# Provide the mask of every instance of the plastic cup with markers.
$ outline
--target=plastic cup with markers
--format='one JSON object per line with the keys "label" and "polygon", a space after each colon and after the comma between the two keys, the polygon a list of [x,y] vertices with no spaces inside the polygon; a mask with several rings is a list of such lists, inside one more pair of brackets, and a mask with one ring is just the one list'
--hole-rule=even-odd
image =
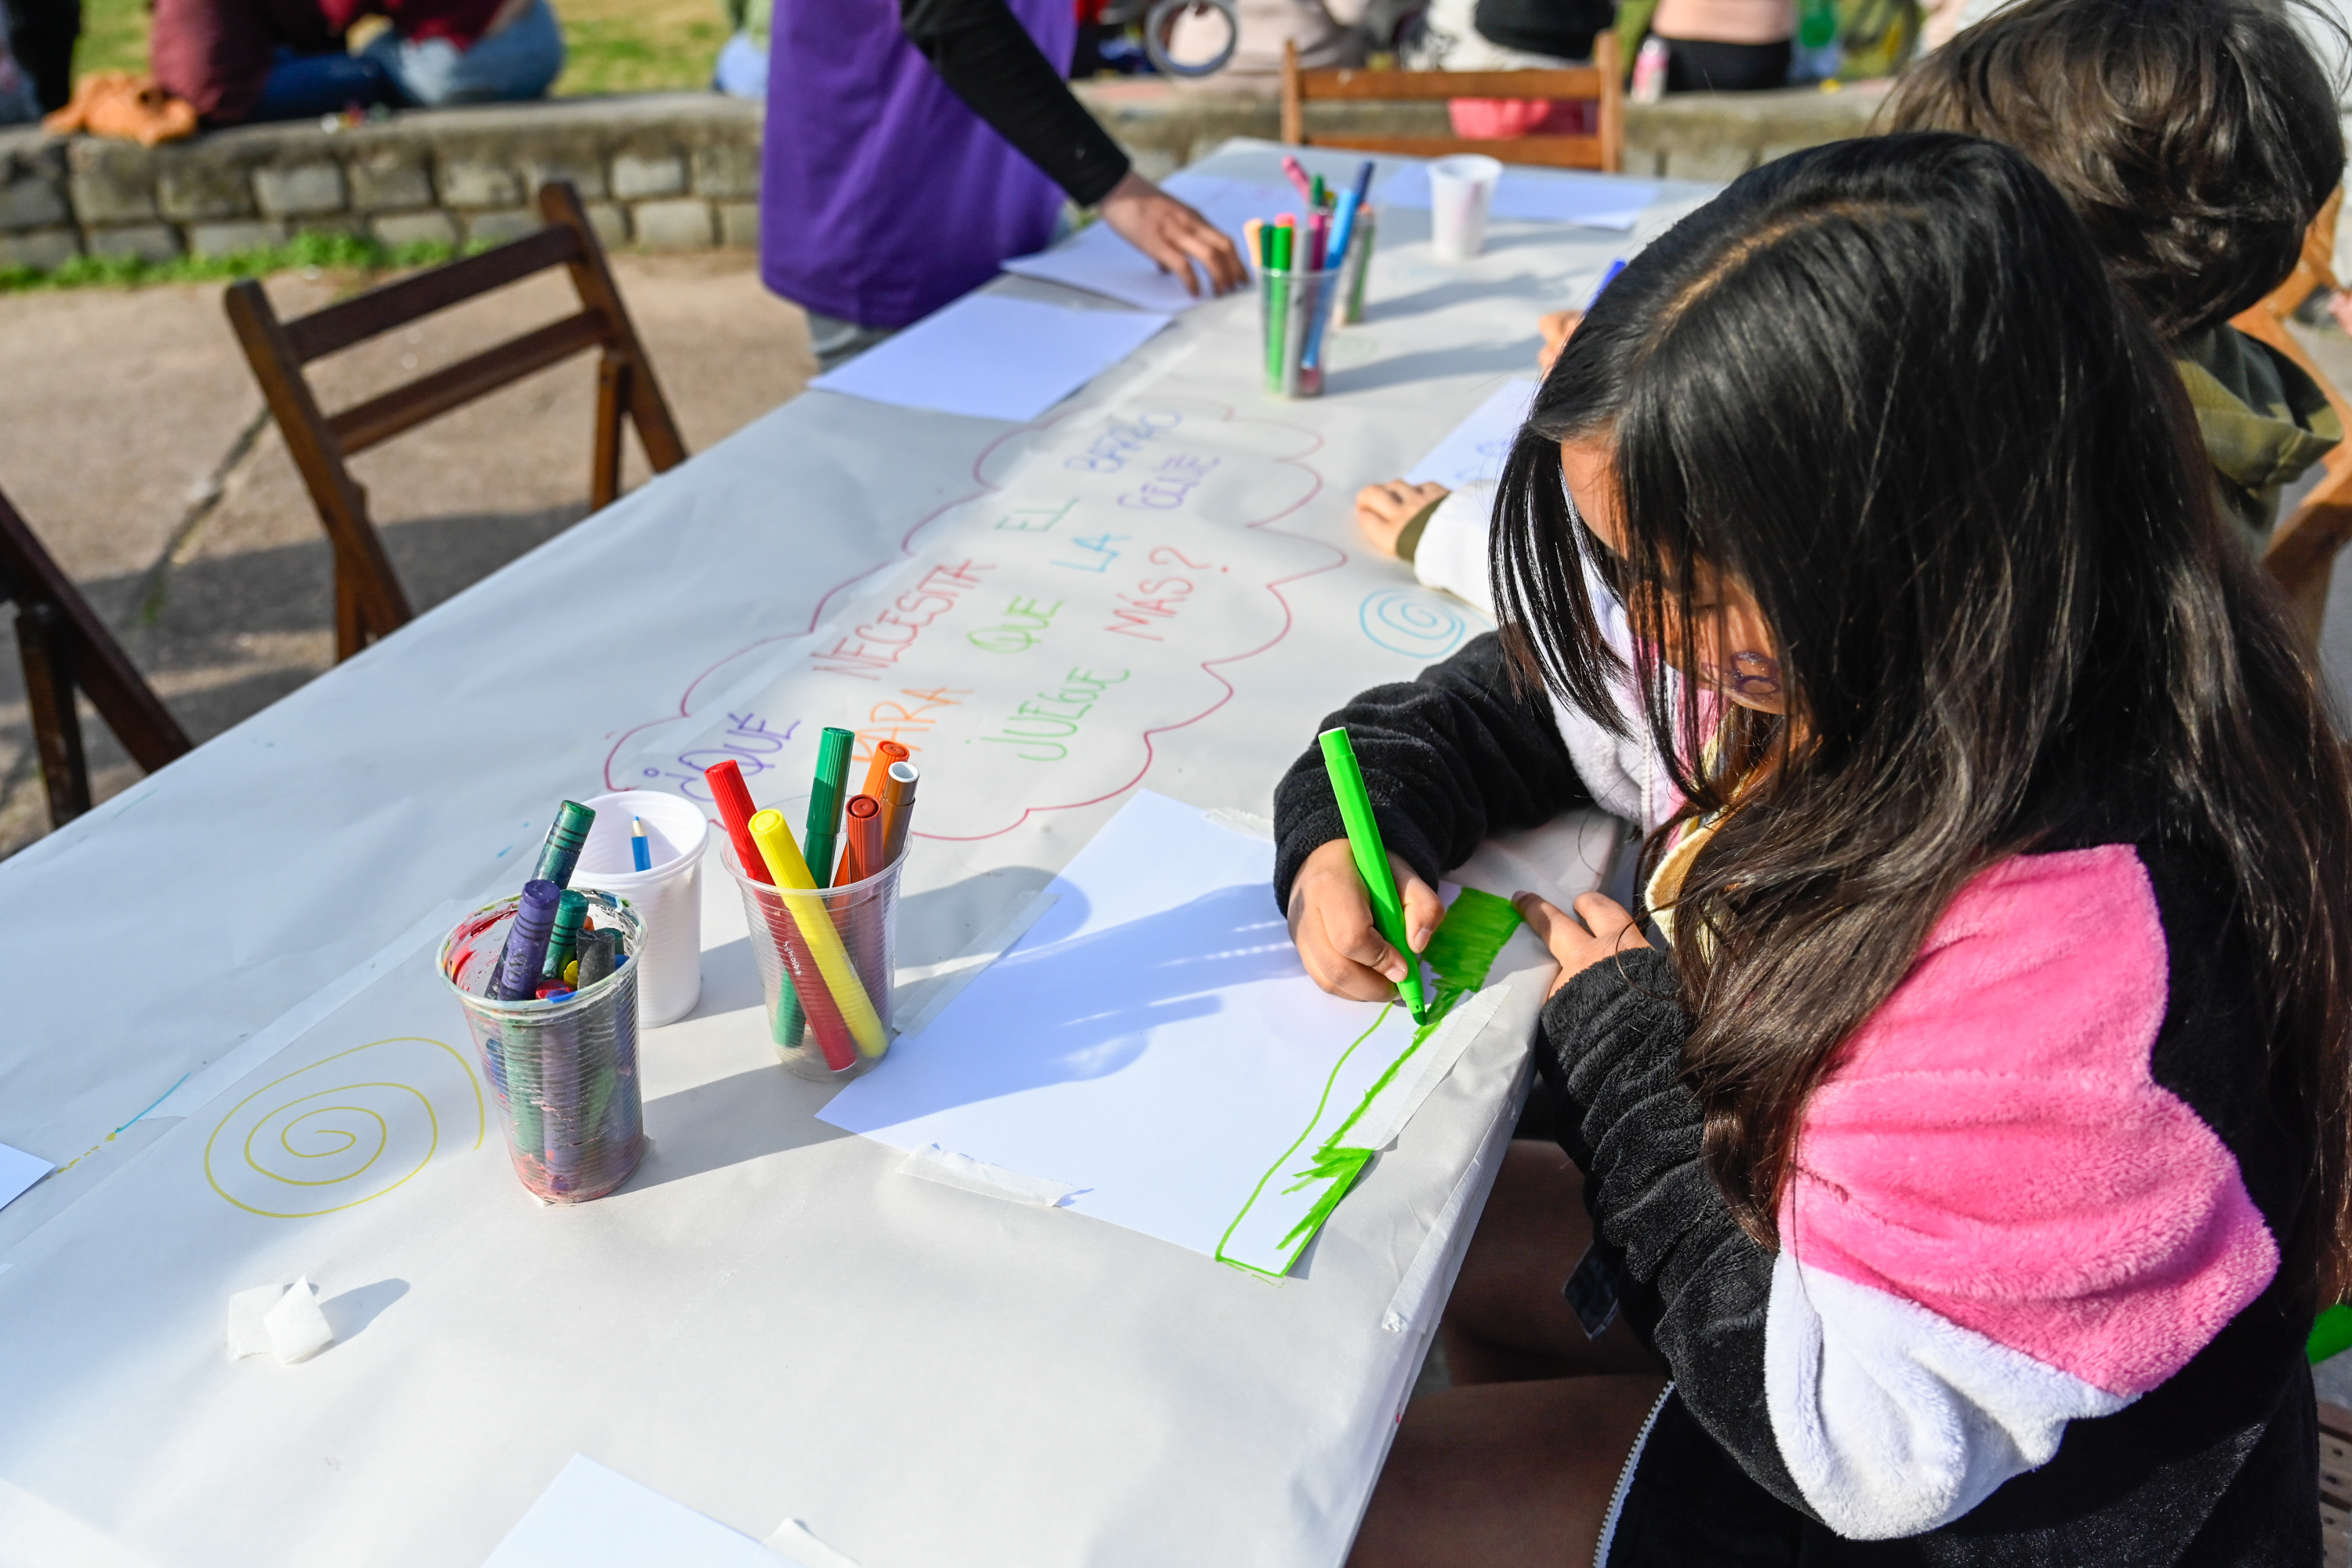
{"label": "plastic cup with markers", "polygon": [[635,1171],[645,1147],[637,1051],[643,924],[620,899],[605,891],[564,889],[549,879],[533,878],[520,894],[498,900],[461,919],[439,948],[437,970],[461,1005],[487,1079],[492,1086],[514,1170],[528,1191],[547,1204],[593,1201],[616,1189]]}

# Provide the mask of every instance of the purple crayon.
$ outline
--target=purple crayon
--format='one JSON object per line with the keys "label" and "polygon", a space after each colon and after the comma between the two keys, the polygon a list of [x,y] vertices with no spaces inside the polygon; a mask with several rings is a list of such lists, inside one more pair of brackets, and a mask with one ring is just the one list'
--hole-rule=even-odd
{"label": "purple crayon", "polygon": [[562,890],[552,879],[534,879],[525,883],[491,993],[493,1000],[512,1001],[533,998],[541,981],[541,971]]}

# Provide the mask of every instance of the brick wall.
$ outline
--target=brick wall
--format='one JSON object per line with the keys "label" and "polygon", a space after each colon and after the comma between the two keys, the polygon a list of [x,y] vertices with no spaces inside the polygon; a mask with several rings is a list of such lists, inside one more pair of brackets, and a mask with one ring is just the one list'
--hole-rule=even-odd
{"label": "brick wall", "polygon": [[220,255],[280,243],[300,231],[362,234],[387,243],[502,241],[539,226],[530,193],[551,177],[573,181],[606,245],[675,249],[756,243],[760,107],[707,93],[674,93],[419,111],[330,132],[312,121],[240,128],[152,149],[90,137],[52,140],[33,128],[0,132],[0,265],[49,268],[78,254],[167,259],[181,254]]}
{"label": "brick wall", "polygon": [[[693,92],[560,100],[538,103],[407,112],[360,127],[326,131],[314,121],[239,128],[153,149],[86,137],[50,140],[34,127],[0,131],[0,267],[52,268],[79,254],[162,258],[254,250],[308,230],[363,234],[386,243],[501,241],[538,226],[530,195],[550,177],[572,180],[607,246],[667,249],[756,245],[761,107],[711,93]],[[1877,100],[1868,89],[1690,96],[1629,110],[1627,173],[1723,181],[1790,149],[1861,133]],[[1226,84],[1192,87],[1146,79],[1081,83],[1078,93],[1150,176],[1165,176],[1238,134],[1273,139],[1278,121],[1269,92]],[[1311,110],[1308,132],[1444,132],[1442,105],[1339,105]]]}

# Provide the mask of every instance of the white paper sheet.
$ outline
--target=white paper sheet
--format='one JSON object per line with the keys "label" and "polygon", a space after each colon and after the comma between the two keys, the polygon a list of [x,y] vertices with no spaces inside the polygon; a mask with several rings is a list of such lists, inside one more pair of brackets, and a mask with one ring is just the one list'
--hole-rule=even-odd
{"label": "white paper sheet", "polygon": [[1515,378],[1506,382],[1405,474],[1407,483],[1440,482],[1452,490],[1499,479],[1504,463],[1539,384],[1531,378]]}
{"label": "white paper sheet", "polygon": [[1029,423],[1129,353],[1169,324],[1167,314],[1069,309],[1032,300],[977,293],[968,295],[813,382],[811,386],[877,402],[986,418]]}
{"label": "white paper sheet", "polygon": [[0,1144],[0,1209],[4,1207],[47,1175],[54,1167],[51,1162],[4,1144]]}
{"label": "white paper sheet", "polygon": [[793,1559],[583,1455],[575,1455],[485,1563],[483,1568],[798,1568]]}
{"label": "white paper sheet", "polygon": [[[919,1039],[902,1042],[877,1070],[850,1085],[821,1113],[824,1120],[911,1152],[931,1145],[1076,1189],[1061,1205],[1216,1257],[1279,1163],[1327,1121],[1348,1116],[1411,1041],[1413,1028],[1401,1008],[1334,999],[1306,976],[1270,891],[1274,846],[1218,826],[1199,810],[1146,791],[1138,793],[1051,885],[1059,900],[1025,939],[970,985]],[[1247,1265],[1279,1274],[1302,1243],[1250,1245]],[[1284,1205],[1273,1244],[1295,1229],[1297,1202]]]}
{"label": "white paper sheet", "polygon": [[[1580,226],[1622,232],[1631,231],[1660,194],[1656,184],[1608,175],[1507,168],[1497,184],[1490,209],[1491,217]],[[1426,208],[1431,205],[1427,165],[1416,163],[1399,166],[1380,189],[1380,199],[1388,205]]]}
{"label": "white paper sheet", "polygon": [[[1004,271],[1079,288],[1144,310],[1178,314],[1207,300],[1204,278],[1196,277],[1204,286],[1202,294],[1189,294],[1180,278],[1166,271],[1105,224],[1098,221],[1054,248],[1004,262]],[[1161,188],[1185,201],[1239,245],[1245,222],[1252,217],[1270,221],[1282,213],[1301,211],[1304,205],[1294,189],[1207,175],[1179,174]]]}

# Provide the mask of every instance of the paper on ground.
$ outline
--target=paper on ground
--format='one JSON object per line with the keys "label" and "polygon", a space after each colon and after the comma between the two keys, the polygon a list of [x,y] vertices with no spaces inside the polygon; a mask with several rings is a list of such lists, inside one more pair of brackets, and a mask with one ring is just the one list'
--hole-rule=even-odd
{"label": "paper on ground", "polygon": [[1416,484],[1436,482],[1454,490],[1499,479],[1503,465],[1540,384],[1530,378],[1513,378],[1504,383],[1405,474],[1406,482]]}
{"label": "paper on ground", "polygon": [[[1657,185],[1617,176],[1507,168],[1497,184],[1489,211],[1492,217],[1574,225],[1624,232],[1632,230],[1658,195]],[[1389,205],[1427,208],[1432,204],[1426,164],[1413,163],[1398,168],[1381,188],[1381,199]]]}
{"label": "paper on ground", "polygon": [[[1078,1187],[1061,1205],[1215,1257],[1277,1163],[1322,1121],[1318,1108],[1342,1102],[1353,1112],[1410,1045],[1412,1026],[1401,1009],[1328,997],[1303,972],[1270,890],[1274,846],[1218,826],[1199,810],[1139,791],[1050,886],[1058,901],[1022,942],[965,990],[919,1038],[903,1040],[876,1070],[848,1086],[820,1113],[823,1120],[910,1152],[934,1144],[982,1163]],[[1387,1142],[1423,1089],[1419,1072],[1398,1072],[1391,1081],[1398,1099],[1368,1110],[1358,1124]],[[1252,1244],[1227,1258],[1278,1271],[1304,1243],[1270,1250]],[[1435,1046],[1430,1062],[1465,1043],[1480,1020],[1465,1013],[1465,1034]]]}
{"label": "paper on ground", "polygon": [[[1168,272],[1102,222],[1097,222],[1052,249],[1004,262],[1005,271],[1079,288],[1148,310],[1180,313],[1213,297],[1206,290],[1192,295],[1176,275]],[[1253,216],[1268,221],[1302,205],[1288,185],[1272,186],[1208,175],[1179,175],[1165,183],[1163,189],[1187,202],[1239,245],[1245,222]]]}
{"label": "paper on ground", "polygon": [[1029,423],[1122,359],[1169,323],[1164,314],[1070,309],[1027,300],[976,293],[967,295],[810,384],[814,387],[884,403],[987,418]]}
{"label": "paper on ground", "polygon": [[47,1175],[54,1167],[51,1162],[4,1144],[0,1144],[0,1207],[4,1207]]}
{"label": "paper on ground", "polygon": [[484,1563],[483,1568],[796,1568],[794,1562],[754,1539],[576,1453]]}

